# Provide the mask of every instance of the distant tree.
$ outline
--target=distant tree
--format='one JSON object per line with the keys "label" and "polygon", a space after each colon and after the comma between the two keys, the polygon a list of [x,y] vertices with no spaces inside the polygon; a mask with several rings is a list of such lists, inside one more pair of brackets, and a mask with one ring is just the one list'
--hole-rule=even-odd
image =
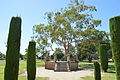
{"label": "distant tree", "polygon": [[22,54],[19,54],[19,57],[22,61],[24,58]]}
{"label": "distant tree", "polygon": [[25,51],[26,55],[28,52],[28,48],[26,48]]}
{"label": "distant tree", "polygon": [[56,55],[58,60],[61,60],[64,56],[63,50],[60,48],[56,48],[54,53],[52,54]]}
{"label": "distant tree", "polygon": [[[110,35],[108,33],[104,31],[100,31],[96,29],[92,29],[88,31],[90,32],[87,34],[89,36],[85,37],[87,38],[82,41],[80,42],[82,43],[78,43],[77,49],[78,51],[78,55],[82,56],[87,59],[88,59],[90,63],[94,57],[94,59],[97,59],[99,54],[98,53],[98,45],[101,43],[109,43],[110,41],[108,37]],[[84,57],[85,56],[87,57]]]}
{"label": "distant tree", "polygon": [[0,52],[0,60],[4,60],[6,58],[5,54],[4,54]]}
{"label": "distant tree", "polygon": [[68,6],[68,7],[63,8],[59,11],[55,12],[51,12],[47,13],[46,12],[48,23],[46,26],[45,24],[35,25],[33,29],[34,33],[34,37],[36,40],[38,44],[39,49],[44,52],[44,51],[49,49],[53,50],[52,48],[54,45],[55,44],[64,48],[65,54],[65,55],[69,56],[71,52],[70,46],[72,45],[74,48],[75,50],[78,43],[79,43],[88,36],[90,32],[89,31],[90,29],[94,29],[94,28],[99,26],[101,22],[100,20],[95,20],[92,15],[92,12],[96,11],[96,7],[94,6],[87,5],[83,2],[85,1],[77,0],[71,0],[71,2]]}
{"label": "distant tree", "polygon": [[27,53],[23,55],[22,55],[24,60],[28,59],[27,58]]}

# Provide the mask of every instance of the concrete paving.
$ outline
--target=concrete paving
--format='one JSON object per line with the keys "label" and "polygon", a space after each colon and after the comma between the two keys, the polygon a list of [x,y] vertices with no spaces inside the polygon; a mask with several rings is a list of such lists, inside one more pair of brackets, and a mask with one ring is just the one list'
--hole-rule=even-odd
{"label": "concrete paving", "polygon": [[[55,72],[52,70],[48,70],[43,67],[39,67],[37,68],[36,77],[48,77],[49,79],[50,80],[82,80],[82,77],[91,76],[93,75],[93,69],[82,69],[82,68],[76,71],[66,72]],[[27,74],[27,72],[20,74],[22,76],[26,76]]]}

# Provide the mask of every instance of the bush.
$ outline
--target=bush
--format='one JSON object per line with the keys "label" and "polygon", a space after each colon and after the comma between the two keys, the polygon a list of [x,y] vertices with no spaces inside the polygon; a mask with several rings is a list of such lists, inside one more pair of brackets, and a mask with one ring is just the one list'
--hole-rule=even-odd
{"label": "bush", "polygon": [[21,32],[21,18],[19,17],[12,17],[10,24],[9,32],[7,44],[6,59],[6,63],[4,75],[4,80],[18,80],[18,76],[19,66],[19,61],[20,47]]}
{"label": "bush", "polygon": [[116,16],[118,17],[111,18],[110,21],[110,33],[111,39],[112,45],[111,43],[112,48],[113,56],[114,59],[116,72],[117,80],[120,80],[120,16]]}
{"label": "bush", "polygon": [[30,41],[29,44],[28,48],[27,61],[27,76],[28,80],[35,80],[36,72],[36,51],[35,53],[36,47],[35,48],[36,44],[36,43],[32,41]]}
{"label": "bush", "polygon": [[63,60],[61,59],[65,56],[64,55],[63,53],[60,53],[56,54],[58,61]]}
{"label": "bush", "polygon": [[6,57],[4,53],[3,55],[0,51],[0,60],[5,60],[5,56]]}
{"label": "bush", "polygon": [[100,64],[98,62],[94,62],[94,76],[95,80],[101,80],[101,75]]}
{"label": "bush", "polygon": [[108,47],[107,49],[107,44],[100,44],[99,47],[99,52],[101,65],[102,71],[107,72],[108,66],[108,52],[107,54]]}

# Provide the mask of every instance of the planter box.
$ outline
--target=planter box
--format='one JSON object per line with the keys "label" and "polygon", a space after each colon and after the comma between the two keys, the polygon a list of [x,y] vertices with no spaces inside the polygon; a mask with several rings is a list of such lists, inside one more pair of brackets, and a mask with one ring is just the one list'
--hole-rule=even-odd
{"label": "planter box", "polygon": [[72,62],[62,61],[55,61],[57,62],[51,61],[46,61],[45,64],[45,69],[47,69],[57,71],[71,71],[79,69],[78,68],[78,62],[70,61]]}

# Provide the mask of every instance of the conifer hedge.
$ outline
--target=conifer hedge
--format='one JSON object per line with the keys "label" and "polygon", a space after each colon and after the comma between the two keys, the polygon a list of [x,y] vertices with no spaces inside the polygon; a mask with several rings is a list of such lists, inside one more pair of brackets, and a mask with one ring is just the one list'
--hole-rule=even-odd
{"label": "conifer hedge", "polygon": [[115,17],[111,18],[109,22],[110,24],[110,32],[111,40],[112,44],[111,42],[113,56],[115,64],[116,74],[117,80],[120,80],[120,16]]}
{"label": "conifer hedge", "polygon": [[94,62],[94,79],[97,80],[101,80],[101,75],[100,64],[98,62]]}
{"label": "conifer hedge", "polygon": [[107,44],[100,44],[99,47],[99,51],[100,59],[101,67],[103,72],[107,72],[108,66],[108,55],[107,50],[108,52]]}
{"label": "conifer hedge", "polygon": [[21,23],[22,21],[20,17],[12,17],[10,24],[9,32],[8,36],[7,45],[6,58],[6,62],[4,74],[4,80],[18,80],[18,76],[19,66],[19,61],[20,47],[21,32]]}
{"label": "conifer hedge", "polygon": [[30,41],[29,43],[27,57],[27,76],[28,80],[35,80],[36,72],[36,50],[35,52],[36,48],[36,43],[34,41]]}

